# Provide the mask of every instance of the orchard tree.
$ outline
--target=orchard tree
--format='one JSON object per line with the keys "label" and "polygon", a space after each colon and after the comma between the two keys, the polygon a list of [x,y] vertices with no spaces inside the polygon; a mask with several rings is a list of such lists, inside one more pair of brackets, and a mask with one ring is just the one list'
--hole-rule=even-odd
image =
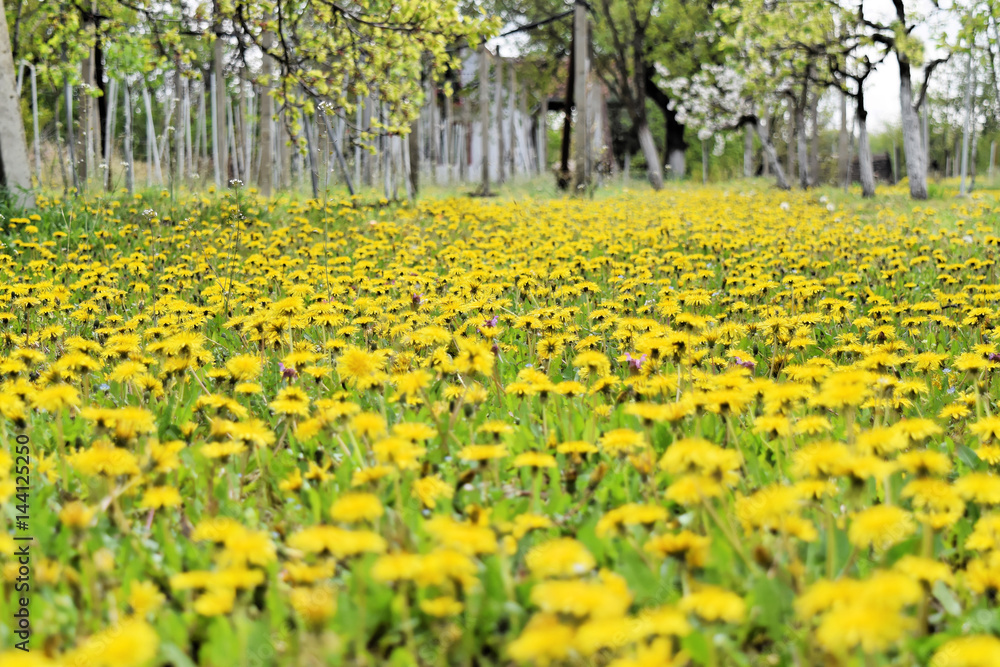
{"label": "orchard tree", "polygon": [[655,2],[651,0],[597,0],[597,28],[594,32],[594,54],[605,54],[595,58],[595,69],[608,88],[620,99],[630,118],[647,165],[648,179],[655,190],[663,187],[663,171],[658,150],[650,128],[646,107],[646,75],[650,25],[653,19]]}
{"label": "orchard tree", "polygon": [[[835,12],[838,25],[839,49],[831,49],[827,55],[826,66],[831,73],[841,93],[853,99],[858,133],[858,150],[859,174],[863,197],[873,197],[875,193],[875,182],[870,141],[867,126],[867,108],[865,102],[865,88],[868,78],[887,57],[887,52],[878,53],[865,25],[864,0],[856,0],[854,7],[833,2],[831,6]],[[848,178],[850,178],[850,163],[848,165]],[[875,60],[871,59],[870,54],[875,54]]]}
{"label": "orchard tree", "polygon": [[[932,14],[922,15],[916,9],[916,0],[892,0],[895,16],[891,23],[879,22],[866,17],[862,19],[864,24],[871,32],[871,39],[895,55],[898,64],[900,83],[900,107],[905,159],[911,198],[922,200],[928,197],[927,180],[927,156],[921,137],[919,111],[926,98],[930,80],[935,69],[950,58],[952,48],[946,43],[946,33],[942,30],[935,30],[931,40],[947,53],[942,57],[926,60],[925,55],[925,44],[913,33],[919,24],[925,24],[935,28],[937,19],[946,11],[935,3]],[[914,69],[922,69],[920,92],[914,93]]]}
{"label": "orchard tree", "polygon": [[0,182],[18,204],[28,207],[33,206],[34,202],[30,192],[31,185],[26,140],[23,122],[15,92],[15,71],[10,37],[3,0],[0,0]]}

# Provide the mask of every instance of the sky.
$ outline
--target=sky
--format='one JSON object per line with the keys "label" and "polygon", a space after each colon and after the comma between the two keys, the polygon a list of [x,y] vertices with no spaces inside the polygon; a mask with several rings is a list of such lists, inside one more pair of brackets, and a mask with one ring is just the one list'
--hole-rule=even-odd
{"label": "sky", "polygon": [[[868,127],[870,132],[878,133],[890,126],[899,123],[900,117],[899,82],[898,66],[894,57],[889,57],[869,78],[865,93],[865,103],[868,113]],[[848,115],[849,123],[852,116]]]}

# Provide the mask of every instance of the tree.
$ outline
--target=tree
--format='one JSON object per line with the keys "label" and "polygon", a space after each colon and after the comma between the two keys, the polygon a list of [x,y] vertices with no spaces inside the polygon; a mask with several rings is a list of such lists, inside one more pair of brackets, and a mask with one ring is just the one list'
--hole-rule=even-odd
{"label": "tree", "polygon": [[16,95],[16,81],[10,37],[3,0],[0,0],[0,181],[18,204],[27,207],[34,206],[34,200],[30,190],[31,186],[26,137],[20,107]]}
{"label": "tree", "polygon": [[[833,75],[841,94],[854,100],[855,114],[859,136],[858,150],[859,172],[863,197],[873,197],[875,193],[875,183],[870,142],[867,127],[867,109],[865,103],[865,85],[868,78],[889,54],[883,53],[873,62],[867,54],[873,43],[865,30],[863,0],[858,0],[853,12],[837,3],[831,3],[837,18],[839,38],[839,49],[832,49],[827,56],[826,66]],[[850,167],[848,163],[845,178],[850,179]]]}
{"label": "tree", "polygon": [[639,144],[647,164],[648,179],[655,190],[663,187],[663,172],[658,151],[649,124],[646,108],[647,35],[653,15],[654,3],[650,0],[598,0],[598,16],[597,23],[604,30],[595,32],[594,47],[596,53],[602,53],[605,57],[595,56],[595,69],[608,88],[621,100],[635,129]]}
{"label": "tree", "polygon": [[[872,31],[871,39],[892,52],[895,56],[898,64],[900,83],[900,105],[905,159],[911,198],[922,200],[928,197],[927,181],[927,156],[921,139],[919,111],[926,98],[929,83],[934,69],[949,59],[951,54],[924,62],[924,44],[912,33],[918,24],[927,19],[907,8],[907,0],[892,0],[896,19],[889,25],[863,18],[864,24]],[[914,95],[914,69],[922,67],[923,82],[918,93]],[[943,32],[938,37],[939,45],[945,46]]]}

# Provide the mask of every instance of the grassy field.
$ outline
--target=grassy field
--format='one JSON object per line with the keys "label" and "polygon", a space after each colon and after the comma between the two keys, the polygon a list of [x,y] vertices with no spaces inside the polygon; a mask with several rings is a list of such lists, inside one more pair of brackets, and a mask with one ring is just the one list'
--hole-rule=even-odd
{"label": "grassy field", "polygon": [[[956,199],[956,183],[937,184],[932,201],[913,204],[900,184],[869,201],[834,188],[789,194],[754,180],[711,187],[613,188],[579,200],[552,198],[545,184],[523,183],[490,200],[431,194],[416,205],[340,200],[260,199],[251,191],[40,199],[38,212],[5,212],[0,235],[0,490],[5,530],[0,533],[0,666],[277,665],[930,665],[945,667],[999,664],[1000,494],[998,207],[993,189]],[[30,654],[17,649],[20,608],[30,616]]]}

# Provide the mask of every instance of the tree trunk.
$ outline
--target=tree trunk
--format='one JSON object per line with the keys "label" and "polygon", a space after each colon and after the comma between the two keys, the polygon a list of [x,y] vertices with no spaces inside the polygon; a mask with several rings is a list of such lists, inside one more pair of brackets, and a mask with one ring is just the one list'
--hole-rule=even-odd
{"label": "tree trunk", "polygon": [[919,200],[926,200],[928,196],[925,158],[920,139],[920,124],[917,112],[913,105],[910,63],[904,59],[899,59],[901,120],[903,135],[905,160],[911,198]]}
{"label": "tree trunk", "polygon": [[866,121],[867,115],[865,107],[863,87],[858,91],[856,116],[858,125],[859,137],[858,148],[859,170],[863,197],[873,197],[875,193],[875,182],[871,150]]}
{"label": "tree trunk", "polygon": [[198,101],[199,107],[197,123],[197,144],[194,150],[198,160],[197,171],[204,183],[206,167],[208,163],[207,117],[206,112],[206,97],[205,78],[199,83]]}
{"label": "tree trunk", "polygon": [[112,166],[113,146],[113,138],[115,127],[117,96],[117,80],[111,80],[108,88],[110,96],[108,100],[108,112],[106,115],[106,123],[104,135],[104,153],[107,157],[105,161],[105,188],[109,193],[112,189]]}
{"label": "tree trunk", "polygon": [[160,161],[156,141],[150,96],[145,86],[142,87],[142,95],[146,119],[146,147],[148,167],[147,168],[147,185],[152,185],[152,180],[155,175],[159,183],[163,184],[160,169]]}
{"label": "tree trunk", "polygon": [[19,100],[15,95],[15,71],[6,16],[0,1],[0,170],[3,184],[16,205],[30,208],[34,206],[34,198],[32,192],[26,138]]}
{"label": "tree trunk", "polygon": [[[88,92],[94,88],[93,73],[93,49],[88,49],[87,54],[81,64],[81,77],[84,84],[81,91],[81,102],[82,110],[81,130],[83,137],[84,158],[81,163],[82,173],[81,181],[87,188],[89,178],[94,174],[95,146],[95,138],[93,130],[96,122],[94,100]],[[20,94],[20,84],[17,92]]]}
{"label": "tree trunk", "polygon": [[794,133],[796,138],[797,158],[799,173],[799,179],[800,187],[805,191],[812,185],[809,170],[809,164],[806,127],[805,126],[805,110],[804,105],[796,106],[794,113]]}
{"label": "tree trunk", "polygon": [[975,188],[977,173],[978,139],[975,134],[975,129],[974,127],[971,136],[971,146],[970,169],[970,183],[969,192],[973,191]]}
{"label": "tree trunk", "polygon": [[479,74],[479,95],[481,143],[481,189],[480,193],[487,197],[490,193],[489,160],[489,144],[488,137],[490,125],[489,120],[489,54],[484,44],[480,51]]}
{"label": "tree trunk", "polygon": [[270,94],[271,78],[274,72],[274,59],[266,53],[273,46],[274,34],[268,31],[263,37],[262,45],[264,51],[262,77],[260,86],[261,98],[259,106],[260,112],[260,154],[261,166],[257,178],[258,188],[263,196],[267,197],[271,196],[273,188],[273,173],[272,169],[273,155],[273,129],[274,101]]}
{"label": "tree trunk", "polygon": [[230,156],[232,164],[231,178],[236,180],[245,181],[241,164],[242,157],[239,150],[238,129],[233,104],[231,99],[227,99],[225,107],[228,133],[228,147],[231,151]]}
{"label": "tree trunk", "polygon": [[419,190],[419,136],[418,131],[419,117],[410,124],[410,131],[407,137],[407,162],[408,172],[406,176],[408,184],[408,191],[411,192],[414,199]]}
{"label": "tree trunk", "polygon": [[795,172],[796,161],[795,160],[795,131],[794,114],[790,109],[788,115],[789,117],[786,132],[785,170],[789,177],[792,177]]}
{"label": "tree trunk", "polygon": [[64,76],[64,84],[63,88],[65,104],[66,132],[67,136],[67,148],[70,172],[74,189],[75,189],[78,195],[80,191],[80,185],[77,165],[75,145],[75,139],[72,97],[72,91],[68,77]]}
{"label": "tree trunk", "polygon": [[[761,130],[763,130],[766,135],[770,136],[773,122],[773,115],[770,115],[766,118],[759,120],[757,124]],[[771,164],[762,146],[762,175],[766,178],[771,175]],[[760,131],[756,132],[760,137]]]}
{"label": "tree trunk", "polygon": [[213,118],[213,126],[218,174],[217,183],[220,187],[227,186],[230,179],[228,145],[228,139],[226,126],[227,110],[227,91],[223,68],[223,42],[221,37],[217,35],[213,45],[213,64],[215,103]]}
{"label": "tree trunk", "polygon": [[766,128],[761,125],[759,121],[755,120],[753,124],[754,129],[762,145],[762,149],[767,163],[776,176],[776,186],[784,191],[790,189],[787,179],[776,150],[771,142]]}
{"label": "tree trunk", "polygon": [[102,152],[105,148],[109,148],[112,143],[107,141],[105,136],[108,126],[108,84],[104,80],[105,71],[104,66],[104,54],[101,31],[98,23],[95,33],[94,56],[94,77],[95,83],[101,94],[96,100],[100,141],[103,159],[107,164],[111,159],[111,154]]}
{"label": "tree trunk", "polygon": [[819,91],[817,90],[813,95],[810,109],[811,129],[809,159],[809,172],[811,185],[815,185],[820,181],[819,174],[819,126],[820,122],[819,115]]}

